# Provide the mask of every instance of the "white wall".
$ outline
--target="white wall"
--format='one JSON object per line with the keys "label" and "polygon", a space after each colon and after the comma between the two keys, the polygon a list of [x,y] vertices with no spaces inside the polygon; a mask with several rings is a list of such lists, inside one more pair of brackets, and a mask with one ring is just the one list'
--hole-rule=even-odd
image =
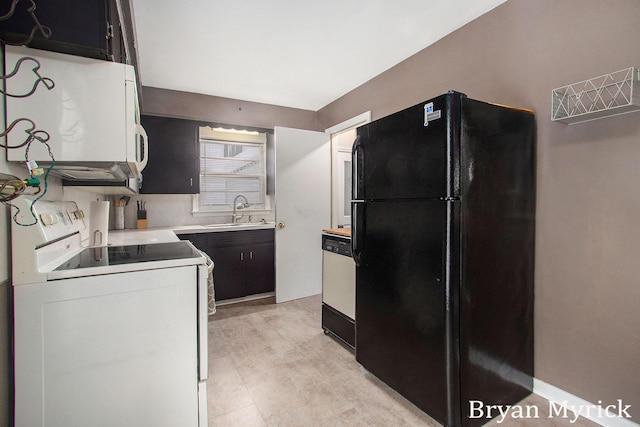
{"label": "white wall", "polygon": [[[11,362],[12,356],[10,349],[12,348],[10,338],[10,323],[9,319],[10,313],[9,283],[10,267],[9,218],[9,208],[0,204],[0,425],[4,425],[9,426],[12,418],[11,379],[12,364]],[[0,149],[0,172],[6,173],[10,173],[11,171],[5,160],[6,157],[3,149]],[[5,117],[4,110],[4,102],[0,102],[0,117]],[[0,61],[0,74],[4,75],[3,68],[4,61]],[[3,132],[6,127],[2,119],[0,122],[0,128]]]}
{"label": "white wall", "polygon": [[[139,199],[146,203],[148,225],[149,228],[158,227],[170,227],[184,225],[199,225],[223,223],[227,223],[231,222],[231,213],[192,214],[193,199],[193,195],[170,195],[155,194],[151,195],[142,195],[132,196],[125,208],[125,229],[136,229],[136,211],[137,207],[136,203]],[[274,221],[275,216],[273,211],[270,213],[258,213],[252,214],[251,222],[259,222],[262,218],[266,221]],[[245,210],[245,217],[239,221],[243,222],[247,221],[248,215]],[[113,206],[113,198],[110,197],[106,199],[111,201]]]}
{"label": "white wall", "polygon": [[[12,355],[11,312],[11,225],[13,210],[8,206],[0,204],[0,348],[0,426],[9,426],[12,419],[12,405],[13,397],[11,380],[13,367]],[[64,191],[58,179],[50,177],[48,190],[43,199],[50,200],[76,200],[81,208],[88,212],[89,201],[98,199],[102,200],[102,196],[86,192],[72,192]],[[4,152],[0,157],[0,172],[11,174],[23,179],[28,177],[27,168],[6,163]]]}
{"label": "white wall", "polygon": [[[13,405],[12,374],[13,366],[11,322],[11,225],[13,210],[8,206],[1,203],[0,208],[0,426],[8,426],[12,424]],[[64,191],[59,179],[52,177],[48,179],[48,190],[42,199],[49,200],[77,200],[80,206],[88,212],[89,201],[98,199],[103,200],[102,196],[86,192],[76,191]],[[5,173],[24,179],[28,177],[28,173],[26,167],[16,164],[9,164],[6,160],[6,152],[5,148],[0,148],[0,173]],[[0,132],[4,132],[6,125],[4,121],[4,102],[0,102]],[[0,75],[4,75],[3,70],[4,59],[0,63]],[[31,188],[26,191],[31,193]],[[24,147],[17,150],[25,150]],[[5,142],[3,137],[1,142]]]}
{"label": "white wall", "polygon": [[[12,360],[11,307],[10,279],[11,265],[11,245],[10,241],[11,213],[10,208],[5,205],[0,205],[0,331],[0,425],[9,426],[12,421],[13,402],[12,383],[12,376],[13,364]],[[27,175],[26,169],[8,164],[5,160],[4,150],[1,150],[0,161],[0,172],[14,175],[24,179]],[[60,186],[53,183],[50,193],[55,194],[60,193]]]}

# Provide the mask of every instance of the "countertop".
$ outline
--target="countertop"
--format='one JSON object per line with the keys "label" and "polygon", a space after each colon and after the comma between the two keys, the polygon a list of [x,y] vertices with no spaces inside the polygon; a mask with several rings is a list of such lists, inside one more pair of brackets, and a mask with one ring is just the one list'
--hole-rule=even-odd
{"label": "countertop", "polygon": [[108,235],[108,245],[119,246],[153,243],[159,243],[179,241],[177,234],[205,233],[248,230],[271,229],[275,229],[275,223],[271,222],[265,223],[248,223],[232,224],[190,225],[185,226],[163,227],[158,227],[142,229],[109,230]]}
{"label": "countertop", "polygon": [[257,223],[248,223],[226,224],[195,225],[179,226],[168,228],[177,234],[203,233],[220,232],[233,231],[250,230],[271,229],[275,228],[275,222],[267,222],[263,223],[259,222]]}
{"label": "countertop", "polygon": [[351,237],[351,228],[338,228],[334,229],[333,228],[329,229],[324,229],[322,230],[324,233],[338,235],[346,237]]}
{"label": "countertop", "polygon": [[152,243],[160,243],[175,242],[180,240],[174,232],[170,229],[146,229],[142,230],[132,229],[130,230],[109,230],[108,235],[108,244],[112,246],[119,246],[136,245]]}

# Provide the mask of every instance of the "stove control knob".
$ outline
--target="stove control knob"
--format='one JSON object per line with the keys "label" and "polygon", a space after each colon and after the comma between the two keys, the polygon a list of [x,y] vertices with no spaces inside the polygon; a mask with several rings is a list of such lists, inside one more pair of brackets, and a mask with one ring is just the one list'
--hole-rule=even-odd
{"label": "stove control knob", "polygon": [[83,219],[85,216],[84,211],[80,210],[77,210],[73,212],[73,216],[75,220]]}
{"label": "stove control knob", "polygon": [[44,213],[39,216],[43,225],[48,226],[49,226],[53,225],[57,223],[57,219],[56,215],[48,213]]}

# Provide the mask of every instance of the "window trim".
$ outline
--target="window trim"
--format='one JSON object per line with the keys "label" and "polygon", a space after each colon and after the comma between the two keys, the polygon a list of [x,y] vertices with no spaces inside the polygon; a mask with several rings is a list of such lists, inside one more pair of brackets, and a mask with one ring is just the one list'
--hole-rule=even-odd
{"label": "window trim", "polygon": [[[262,165],[262,170],[260,175],[250,174],[253,176],[259,176],[262,180],[262,196],[265,204],[255,207],[250,207],[241,211],[250,215],[263,214],[268,214],[272,212],[272,206],[271,195],[267,194],[267,138],[266,133],[250,132],[240,132],[233,130],[220,130],[207,126],[199,128],[198,149],[198,160],[201,161],[200,152],[200,145],[202,140],[206,141],[226,143],[234,143],[240,145],[253,145],[261,147]],[[192,214],[195,216],[227,216],[233,212],[233,208],[232,203],[221,205],[200,205],[200,187],[197,193],[193,195],[192,202]],[[200,170],[200,185],[202,185],[204,172]]]}

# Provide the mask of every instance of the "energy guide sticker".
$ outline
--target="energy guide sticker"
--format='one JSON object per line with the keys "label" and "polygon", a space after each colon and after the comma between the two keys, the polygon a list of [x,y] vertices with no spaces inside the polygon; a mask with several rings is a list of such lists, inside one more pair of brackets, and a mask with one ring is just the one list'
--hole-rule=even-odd
{"label": "energy guide sticker", "polygon": [[441,110],[438,110],[434,111],[433,106],[433,102],[431,102],[424,105],[424,126],[428,126],[429,121],[431,121],[436,120],[441,118]]}

